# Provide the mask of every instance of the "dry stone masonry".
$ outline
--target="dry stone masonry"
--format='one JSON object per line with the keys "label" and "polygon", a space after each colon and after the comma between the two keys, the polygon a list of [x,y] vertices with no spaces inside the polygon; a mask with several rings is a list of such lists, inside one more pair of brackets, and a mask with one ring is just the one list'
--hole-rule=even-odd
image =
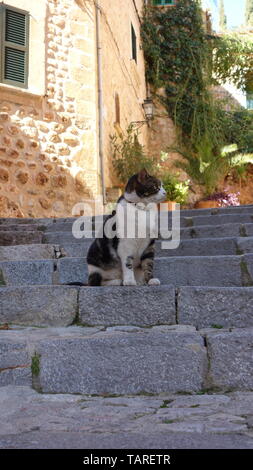
{"label": "dry stone masonry", "polygon": [[[41,74],[46,74],[46,81],[43,92],[37,94],[2,85],[0,105],[0,215],[8,217],[18,217],[61,216],[71,212],[73,206],[82,200],[92,198],[97,195],[99,187],[96,152],[97,139],[96,120],[96,85],[94,43],[94,20],[74,2],[62,0],[58,2],[50,0],[46,2],[39,2],[35,19],[31,18],[31,35],[33,31],[33,23],[41,13],[44,26],[40,49],[46,48],[45,67]],[[38,35],[31,38],[31,49],[38,49]],[[30,1],[22,0],[24,8],[30,9]]]}
{"label": "dry stone masonry", "polygon": [[[0,449],[11,445],[24,447],[29,446],[21,422],[29,423],[32,441],[45,448],[50,445],[45,433],[51,436],[54,447],[61,447],[62,435],[70,448],[76,432],[81,433],[94,448],[117,444],[123,446],[123,436],[128,436],[129,445],[154,446],[161,448],[167,445],[197,447],[228,448],[253,447],[252,418],[253,366],[253,269],[252,206],[225,209],[194,211],[181,211],[182,234],[194,227],[195,234],[188,232],[175,253],[161,250],[161,240],[157,241],[156,269],[163,285],[156,287],[79,287],[76,283],[88,281],[85,258],[90,240],[75,240],[71,231],[73,219],[0,219],[0,394],[2,406],[10,400],[11,416],[4,434],[0,434]],[[54,419],[37,421],[45,406],[52,407],[52,396],[55,401]],[[27,416],[26,410],[20,414],[19,407],[29,399],[33,402],[33,412]],[[103,424],[99,436],[94,412]],[[21,393],[22,399],[13,407],[13,402]],[[72,403],[68,416],[62,411]],[[16,413],[21,418],[15,422]],[[135,432],[138,439],[133,443]],[[60,423],[56,430],[54,422]]]}

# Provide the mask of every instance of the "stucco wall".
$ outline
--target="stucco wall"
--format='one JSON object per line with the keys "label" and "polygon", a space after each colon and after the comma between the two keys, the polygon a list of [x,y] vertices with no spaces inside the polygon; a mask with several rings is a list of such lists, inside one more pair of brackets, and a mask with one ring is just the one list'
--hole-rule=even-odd
{"label": "stucco wall", "polygon": [[[102,38],[103,89],[104,99],[103,115],[104,133],[104,143],[106,183],[107,187],[113,186],[117,180],[112,170],[111,159],[110,134],[114,134],[121,130],[124,132],[130,123],[134,121],[144,121],[145,117],[142,105],[147,96],[145,78],[145,69],[143,51],[141,50],[140,31],[140,15],[142,10],[143,0],[138,0],[135,4],[133,0],[120,1],[101,0],[102,12],[101,24]],[[132,58],[131,35],[131,22],[133,26],[137,37],[137,64]],[[115,107],[115,97],[117,93],[119,97],[120,107],[120,127],[115,125],[116,118]],[[145,123],[140,130],[140,140],[146,147],[148,144],[148,137],[147,126]],[[136,11],[135,5],[138,7]]]}

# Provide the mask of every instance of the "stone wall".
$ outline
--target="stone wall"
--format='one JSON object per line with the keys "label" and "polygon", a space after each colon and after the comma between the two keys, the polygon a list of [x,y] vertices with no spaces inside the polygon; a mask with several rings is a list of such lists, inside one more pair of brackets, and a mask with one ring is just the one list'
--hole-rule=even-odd
{"label": "stone wall", "polygon": [[30,11],[30,49],[29,53],[30,65],[28,90],[0,84],[0,216],[59,217],[69,215],[75,203],[94,197],[100,192],[97,151],[97,95],[94,6],[90,2],[86,4],[81,1],[67,0],[9,0],[3,3]]}

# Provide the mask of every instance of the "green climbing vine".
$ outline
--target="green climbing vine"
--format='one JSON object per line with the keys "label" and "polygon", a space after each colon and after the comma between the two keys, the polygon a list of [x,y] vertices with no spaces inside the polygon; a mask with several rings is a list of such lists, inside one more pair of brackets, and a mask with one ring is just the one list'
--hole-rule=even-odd
{"label": "green climbing vine", "polygon": [[201,137],[210,135],[214,147],[224,142],[220,116],[220,105],[214,98],[210,91],[211,85],[224,84],[227,80],[245,91],[252,84],[253,90],[253,39],[248,35],[229,34],[220,36],[210,35],[205,31],[200,0],[179,0],[174,8],[164,8],[146,7],[144,11],[142,30],[142,42],[146,63],[146,73],[148,82],[153,85],[155,93],[159,96],[159,89],[163,88],[166,92],[159,97],[164,103],[170,116],[183,134],[184,141],[188,139],[193,146],[198,143]]}
{"label": "green climbing vine", "polygon": [[237,33],[226,33],[228,34],[217,37],[213,40],[213,72],[214,82],[221,84],[227,81],[233,84],[238,88],[244,91],[249,90],[253,91],[253,39],[252,34],[245,34],[241,35]]}
{"label": "green climbing vine", "polygon": [[[142,42],[146,61],[147,79],[153,86],[156,93],[161,88],[165,89],[165,97],[160,97],[163,101],[171,118],[182,132],[185,139],[189,139],[193,143],[199,140],[201,136],[208,133],[215,123],[216,119],[212,96],[209,91],[211,83],[211,69],[212,65],[211,42],[207,38],[203,23],[202,11],[198,0],[179,0],[175,8],[159,9],[149,7],[145,9],[142,28]],[[220,137],[216,128],[218,140]]]}
{"label": "green climbing vine", "polygon": [[[232,163],[231,156],[223,152],[224,145],[237,143],[240,151],[250,147],[251,143],[252,123],[253,114],[249,113],[249,118],[235,116],[233,112],[224,112],[221,103],[216,99],[211,91],[212,85],[223,84],[227,80],[244,90],[249,86],[253,66],[252,49],[253,41],[248,38],[230,35],[218,36],[207,32],[204,25],[200,0],[178,0],[175,7],[167,8],[145,7],[142,26],[142,44],[145,56],[147,81],[152,85],[153,92],[163,103],[169,115],[173,120],[178,131],[178,137],[177,148],[173,149],[179,152],[186,163],[178,162],[178,167],[183,168],[194,181],[205,186],[207,194],[214,189],[219,177],[223,177]],[[238,127],[242,121],[246,126],[247,142],[228,140],[232,135],[229,129]]]}

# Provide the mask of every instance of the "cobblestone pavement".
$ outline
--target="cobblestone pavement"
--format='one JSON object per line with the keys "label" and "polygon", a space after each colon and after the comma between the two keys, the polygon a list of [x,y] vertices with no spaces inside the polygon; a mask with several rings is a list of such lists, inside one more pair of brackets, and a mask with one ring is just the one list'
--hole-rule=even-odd
{"label": "cobblestone pavement", "polygon": [[0,449],[27,448],[58,448],[63,449],[80,448],[84,449],[137,448],[149,449],[212,448],[253,448],[253,392],[233,392],[225,394],[202,394],[196,395],[168,394],[149,396],[130,396],[98,397],[83,395],[51,395],[39,394],[27,386],[8,386],[0,388]]}

